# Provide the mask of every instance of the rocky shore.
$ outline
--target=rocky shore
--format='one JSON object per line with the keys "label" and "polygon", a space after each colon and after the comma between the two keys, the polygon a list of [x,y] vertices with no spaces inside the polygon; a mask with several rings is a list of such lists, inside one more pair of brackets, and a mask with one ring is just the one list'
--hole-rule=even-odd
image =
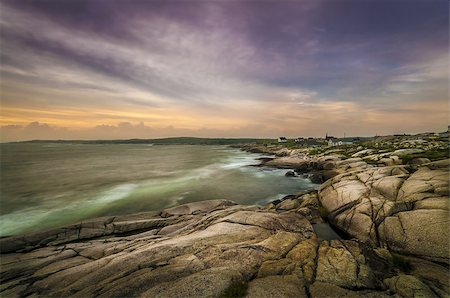
{"label": "rocky shore", "polygon": [[[247,145],[242,149],[276,156],[262,160],[264,166],[291,168],[294,175],[306,175],[322,183],[318,191],[292,195],[263,207],[238,205],[230,201],[215,200],[192,203],[154,212],[94,219],[70,226],[36,234],[1,239],[1,296],[6,297],[41,296],[52,297],[317,297],[449,297],[449,159],[433,160],[417,156],[417,148],[399,149],[388,151],[367,148],[335,149],[313,154],[306,149],[288,149],[283,147]],[[329,240],[317,231],[317,226],[329,222],[343,237]]]}

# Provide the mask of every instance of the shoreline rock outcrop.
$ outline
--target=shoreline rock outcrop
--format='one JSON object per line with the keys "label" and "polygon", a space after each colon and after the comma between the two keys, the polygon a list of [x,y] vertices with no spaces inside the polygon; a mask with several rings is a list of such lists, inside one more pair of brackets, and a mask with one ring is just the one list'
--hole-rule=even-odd
{"label": "shoreline rock outcrop", "polygon": [[[262,159],[263,165],[293,169],[294,174],[312,174],[325,181],[317,191],[288,196],[264,206],[245,206],[224,200],[201,201],[173,207],[160,211],[93,219],[69,226],[38,233],[0,239],[1,260],[0,293],[3,297],[61,297],[65,296],[86,297],[309,297],[448,297],[449,293],[449,217],[449,160],[433,162],[424,159],[405,165],[399,164],[396,155],[382,153],[377,155],[374,150],[362,149],[349,158],[341,155],[341,149],[318,156],[310,156],[301,150],[273,147],[253,150],[278,157]],[[319,226],[326,225],[326,221],[348,236],[343,240],[334,232],[332,237],[320,231]],[[379,161],[390,159],[375,165],[368,163],[368,156]],[[412,152],[400,151],[398,155]]]}
{"label": "shoreline rock outcrop", "polygon": [[411,173],[403,166],[379,167],[347,172],[330,179],[319,188],[319,200],[329,213],[328,218],[331,223],[352,236],[364,241],[401,253],[429,259],[434,261],[448,263],[449,259],[448,244],[450,240],[449,231],[450,214],[449,209],[449,174],[448,170],[449,160],[445,162],[424,164],[416,170]]}
{"label": "shoreline rock outcrop", "polygon": [[107,223],[99,220],[82,223],[76,227],[92,227],[76,240],[68,232],[64,239],[59,229],[53,231],[55,239],[49,242],[51,231],[30,236],[2,239],[2,248],[9,247],[9,252],[3,251],[1,261],[1,295],[5,297],[22,297],[30,295],[46,297],[58,296],[95,297],[219,297],[231,291],[239,296],[254,297],[334,297],[337,293],[359,297],[386,297],[394,295],[405,298],[410,293],[432,293],[432,297],[444,297],[438,293],[448,293],[448,284],[443,277],[448,271],[446,267],[429,261],[413,258],[411,264],[426,264],[431,269],[424,270],[415,265],[412,272],[403,272],[396,267],[388,250],[374,247],[357,239],[345,240],[320,240],[314,229],[314,224],[321,220],[318,210],[319,203],[315,192],[288,199],[294,202],[281,208],[237,205],[229,201],[218,200],[197,202],[166,209],[159,213],[146,213],[119,217]]}

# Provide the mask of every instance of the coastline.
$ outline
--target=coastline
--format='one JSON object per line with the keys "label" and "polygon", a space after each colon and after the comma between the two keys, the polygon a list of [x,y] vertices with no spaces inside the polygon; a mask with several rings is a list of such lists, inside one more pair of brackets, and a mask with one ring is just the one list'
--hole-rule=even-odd
{"label": "coastline", "polygon": [[[93,219],[63,228],[35,234],[1,239],[2,263],[2,295],[19,297],[34,293],[40,296],[136,296],[149,297],[240,296],[257,297],[284,296],[317,297],[345,295],[381,297],[395,295],[406,297],[418,294],[428,297],[444,297],[449,294],[448,273],[448,172],[449,160],[432,161],[424,159],[404,164],[398,151],[376,153],[363,147],[349,157],[334,149],[312,156],[307,149],[289,149],[279,146],[248,145],[239,148],[251,152],[275,155],[274,159],[262,160],[262,165],[293,169],[294,175],[310,175],[323,182],[318,191],[288,196],[264,207],[240,205],[222,200],[195,202],[166,209],[162,211]],[[324,223],[324,219],[347,235],[346,239],[321,239],[314,228],[315,223]],[[376,165],[369,161],[378,158]]]}
{"label": "coastline", "polygon": [[[190,202],[213,199],[232,200],[239,204],[253,204],[264,205],[270,201],[301,190],[317,188],[317,184],[311,184],[309,180],[301,178],[287,179],[283,176],[287,170],[247,166],[261,163],[257,159],[262,154],[253,154],[225,146],[207,145],[203,146],[193,145],[148,146],[144,145],[69,145],[35,144],[31,146],[27,145],[9,148],[3,152],[2,172],[3,176],[2,201],[3,207],[0,219],[0,237],[32,233],[69,225],[97,217],[130,214],[148,211],[159,211],[163,209]],[[60,166],[51,160],[66,161]],[[22,203],[30,199],[30,204]]]}

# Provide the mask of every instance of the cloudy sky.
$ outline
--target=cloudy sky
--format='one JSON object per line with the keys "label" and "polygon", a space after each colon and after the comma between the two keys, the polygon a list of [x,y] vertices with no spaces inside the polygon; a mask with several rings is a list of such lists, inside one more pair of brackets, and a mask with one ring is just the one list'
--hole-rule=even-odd
{"label": "cloudy sky", "polygon": [[336,136],[388,134],[405,132],[444,131],[449,123],[448,94],[449,7],[447,0],[345,0],[261,1],[181,0],[163,1],[121,0],[15,1],[1,0],[1,140],[147,138],[173,136],[235,137],[321,136],[327,132]]}

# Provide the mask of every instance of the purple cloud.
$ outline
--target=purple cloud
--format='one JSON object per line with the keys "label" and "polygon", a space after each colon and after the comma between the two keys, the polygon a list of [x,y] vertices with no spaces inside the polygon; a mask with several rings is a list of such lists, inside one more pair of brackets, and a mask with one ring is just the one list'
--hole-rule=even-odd
{"label": "purple cloud", "polygon": [[422,103],[430,100],[443,107],[447,102],[448,56],[448,2],[444,0],[428,1],[280,1],[140,1],[75,0],[62,4],[57,0],[27,1],[2,0],[1,18],[1,67],[3,103],[13,106],[36,106],[45,105],[78,107],[103,106],[136,106],[144,108],[166,109],[181,108],[219,114],[226,106],[247,105],[287,104],[293,100],[303,104],[320,105],[325,102],[351,102],[366,108],[386,109],[387,103],[395,110],[414,109],[406,106],[414,102]]}

